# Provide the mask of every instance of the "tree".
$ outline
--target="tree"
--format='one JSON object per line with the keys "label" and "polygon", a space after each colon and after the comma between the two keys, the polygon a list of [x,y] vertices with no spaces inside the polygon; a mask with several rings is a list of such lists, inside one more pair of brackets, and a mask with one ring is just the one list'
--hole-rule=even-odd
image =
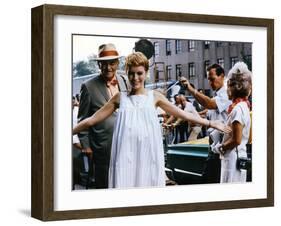
{"label": "tree", "polygon": [[84,61],[79,61],[76,63],[74,63],[73,69],[73,73],[74,77],[78,77],[91,74],[94,72],[90,69],[88,62]]}
{"label": "tree", "polygon": [[97,73],[99,72],[99,68],[98,64],[96,60],[97,55],[93,54],[94,55],[90,55],[88,58],[88,63],[89,67],[92,72],[93,73]]}

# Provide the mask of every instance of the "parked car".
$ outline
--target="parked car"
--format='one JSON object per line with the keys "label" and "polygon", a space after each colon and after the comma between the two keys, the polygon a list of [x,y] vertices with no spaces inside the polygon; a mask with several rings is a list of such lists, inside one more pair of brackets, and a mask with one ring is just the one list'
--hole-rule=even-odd
{"label": "parked car", "polygon": [[168,169],[167,173],[171,180],[174,180],[178,184],[197,184],[202,183],[202,175],[205,162],[208,155],[208,148],[209,146],[207,138],[202,138],[204,139],[199,139],[194,142],[189,142],[170,145],[167,146],[166,159],[166,168]]}
{"label": "parked car", "polygon": [[[208,155],[209,144],[208,141],[208,137],[207,137],[193,141],[182,143],[177,144],[167,145],[166,158],[166,172],[169,179],[174,180],[177,184],[181,185],[188,184],[198,184],[203,183],[202,177],[206,159],[207,159]],[[247,171],[247,180],[248,182],[252,180],[251,173],[252,175],[251,169]],[[251,144],[248,144],[247,149],[248,155],[251,159]]]}

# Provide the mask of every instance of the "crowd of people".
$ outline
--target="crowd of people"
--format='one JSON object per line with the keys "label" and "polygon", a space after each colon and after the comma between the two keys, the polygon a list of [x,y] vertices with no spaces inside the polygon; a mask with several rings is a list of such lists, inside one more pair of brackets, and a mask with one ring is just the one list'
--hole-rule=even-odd
{"label": "crowd of people", "polygon": [[[145,82],[149,68],[149,61],[143,53],[135,52],[126,56],[125,75],[116,74],[120,55],[113,44],[104,44],[99,47],[97,61],[100,68],[100,75],[89,80],[82,84],[80,96],[73,99],[73,144],[76,149],[87,155],[95,182],[95,188],[114,188],[147,187],[155,186],[162,187],[166,185],[164,154],[161,123],[165,129],[172,128],[175,132],[176,142],[190,141],[208,135],[210,144],[209,154],[204,171],[204,183],[246,182],[246,170],[236,168],[237,157],[246,155],[246,145],[249,139],[250,127],[250,114],[248,98],[251,92],[251,73],[243,62],[237,63],[229,72],[227,78],[227,90],[224,85],[225,79],[224,69],[218,64],[211,65],[207,70],[209,83],[214,92],[214,97],[210,97],[204,94],[202,90],[196,90],[193,85],[189,83],[188,79],[181,77],[180,82],[196,100],[192,103],[182,94],[174,96],[175,103],[171,103],[161,92],[145,89]],[[163,119],[159,124],[159,114]],[[77,103],[79,98],[79,108]]]}

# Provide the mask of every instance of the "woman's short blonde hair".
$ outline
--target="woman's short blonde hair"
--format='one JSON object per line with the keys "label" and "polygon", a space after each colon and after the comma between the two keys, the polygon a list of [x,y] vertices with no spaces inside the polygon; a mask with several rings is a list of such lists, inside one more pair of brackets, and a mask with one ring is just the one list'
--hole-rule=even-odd
{"label": "woman's short blonde hair", "polygon": [[247,66],[244,62],[237,62],[231,69],[228,74],[227,78],[227,82],[228,86],[232,87],[232,94],[235,98],[240,97],[246,97],[250,94],[252,86],[252,74],[249,70]]}
{"label": "woman's short blonde hair", "polygon": [[145,55],[143,53],[139,52],[135,52],[131,54],[129,54],[126,58],[126,65],[125,63],[126,72],[128,72],[128,71],[131,67],[135,67],[142,66],[145,68],[145,71],[148,71],[149,67],[149,62]]}

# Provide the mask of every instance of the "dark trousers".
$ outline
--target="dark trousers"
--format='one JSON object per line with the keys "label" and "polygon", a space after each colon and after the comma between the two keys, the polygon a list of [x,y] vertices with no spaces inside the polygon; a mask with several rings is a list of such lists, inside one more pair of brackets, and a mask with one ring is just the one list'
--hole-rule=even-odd
{"label": "dark trousers", "polygon": [[82,170],[83,166],[83,162],[81,160],[81,151],[74,146],[72,148],[72,187],[73,191],[75,188],[75,184],[79,184],[80,180],[80,173]]}
{"label": "dark trousers", "polygon": [[185,123],[182,123],[176,127],[176,135],[175,140],[176,142],[174,143],[180,143],[184,142],[188,140],[188,124],[184,122]]}
{"label": "dark trousers", "polygon": [[94,166],[95,176],[95,187],[98,189],[108,188],[108,177],[109,165],[104,163],[105,164],[96,164],[95,162]]}
{"label": "dark trousers", "polygon": [[93,159],[95,184],[95,188],[99,189],[103,189],[108,188],[108,176],[109,172],[110,154],[110,150],[112,149],[93,149]]}
{"label": "dark trousers", "polygon": [[219,157],[219,154],[215,154],[211,151],[209,150],[208,156],[206,160],[205,166],[203,172],[203,183],[220,183],[221,165],[221,161]]}

